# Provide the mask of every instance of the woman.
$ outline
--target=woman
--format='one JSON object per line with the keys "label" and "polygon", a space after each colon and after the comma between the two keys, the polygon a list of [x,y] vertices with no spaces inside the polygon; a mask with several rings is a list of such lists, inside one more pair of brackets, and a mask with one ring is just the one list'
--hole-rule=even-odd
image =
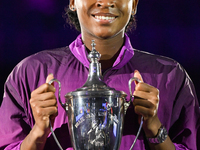
{"label": "woman", "polygon": [[[27,58],[17,65],[6,82],[4,98],[0,110],[2,122],[0,124],[0,147],[7,149],[19,149],[23,150],[34,149],[38,150],[43,149],[58,149],[56,144],[50,133],[49,122],[49,118],[54,127],[55,132],[63,148],[68,149],[72,148],[67,126],[68,120],[65,112],[56,100],[57,90],[57,86],[46,84],[55,77],[60,80],[62,84],[61,98],[67,93],[81,87],[87,79],[89,62],[86,57],[91,48],[91,41],[95,39],[96,48],[101,55],[101,63],[103,75],[103,81],[109,86],[129,94],[127,84],[129,79],[134,76],[140,79],[142,83],[136,83],[133,103],[128,109],[125,118],[123,135],[120,149],[129,149],[135,138],[139,123],[140,115],[144,117],[143,129],[133,149],[169,150],[178,149],[176,150],[189,149],[196,150],[196,134],[198,125],[197,122],[199,118],[199,106],[192,82],[185,71],[178,63],[171,59],[139,51],[132,48],[128,37],[125,33],[128,23],[136,13],[138,0],[70,0],[70,9],[74,15],[77,13],[81,33],[74,42],[69,45],[70,46],[47,51],[43,51]],[[158,140],[161,135],[162,140]]]}

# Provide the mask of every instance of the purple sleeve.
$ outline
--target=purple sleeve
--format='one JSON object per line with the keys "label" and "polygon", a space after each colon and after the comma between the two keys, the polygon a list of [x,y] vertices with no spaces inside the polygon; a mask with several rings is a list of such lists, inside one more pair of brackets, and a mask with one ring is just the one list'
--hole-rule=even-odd
{"label": "purple sleeve", "polygon": [[32,78],[33,74],[33,70],[31,67],[27,67],[26,63],[23,63],[26,65],[20,65],[22,64],[17,65],[13,71],[12,71],[7,80],[4,87],[4,94],[1,106],[0,107],[0,149],[4,149],[3,148],[11,150],[15,150],[20,149],[20,145],[23,140],[29,133],[34,123],[34,121],[29,103],[30,95],[31,91],[34,87],[32,86],[31,82],[33,83],[35,79]]}
{"label": "purple sleeve", "polygon": [[11,144],[4,149],[5,150],[20,150],[20,148],[22,141],[15,143],[13,143]]}
{"label": "purple sleeve", "polygon": [[8,79],[5,85],[5,89],[2,103],[0,109],[0,149],[3,148],[11,150],[15,150],[20,149],[20,144],[29,132],[31,128],[29,125],[30,121],[28,121],[27,112],[26,108],[24,108],[24,105],[21,99],[20,94],[16,89],[18,89],[18,87],[16,87],[15,88],[13,79],[14,75],[11,75]]}
{"label": "purple sleeve", "polygon": [[[197,135],[197,130],[199,125],[198,120],[200,116],[200,113],[199,106],[194,86],[190,78],[186,75],[185,79],[184,81],[176,96],[176,100],[174,102],[173,110],[171,118],[171,127],[169,131],[169,135],[171,139],[174,143],[176,150],[197,150],[197,142],[198,144]],[[180,143],[182,144],[177,144]]]}
{"label": "purple sleeve", "polygon": [[[50,62],[50,65],[53,64],[55,65],[57,60],[51,57],[46,51],[45,53],[30,56],[21,61],[14,69],[8,77],[4,87],[4,94],[2,102],[0,105],[0,150],[3,149],[15,150],[20,149],[20,146],[25,137],[29,134],[34,124],[34,120],[29,102],[31,96],[31,92],[46,82],[46,78],[49,73],[51,73],[51,70],[47,70],[52,66],[50,66],[44,62]],[[45,56],[49,55],[48,57]]]}
{"label": "purple sleeve", "polygon": [[[198,125],[197,138],[197,142],[198,140],[197,145],[197,149],[199,150],[200,148],[200,118],[199,116]],[[199,107],[199,109],[200,109],[200,108]]]}

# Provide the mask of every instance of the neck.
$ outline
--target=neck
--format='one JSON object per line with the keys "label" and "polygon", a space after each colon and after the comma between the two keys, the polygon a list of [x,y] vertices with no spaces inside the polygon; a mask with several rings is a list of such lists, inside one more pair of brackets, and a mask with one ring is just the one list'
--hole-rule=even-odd
{"label": "neck", "polygon": [[110,59],[119,51],[122,46],[124,42],[124,35],[120,34],[118,35],[117,35],[113,37],[105,39],[100,38],[93,36],[82,35],[82,39],[86,47],[90,50],[92,49],[91,44],[92,42],[90,41],[95,40],[96,45],[95,47],[97,51],[101,54],[101,60],[106,60]]}

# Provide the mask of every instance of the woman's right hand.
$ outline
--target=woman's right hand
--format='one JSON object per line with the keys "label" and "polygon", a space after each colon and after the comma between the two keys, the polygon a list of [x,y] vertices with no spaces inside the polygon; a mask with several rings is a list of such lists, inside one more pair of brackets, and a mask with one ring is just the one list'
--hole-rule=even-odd
{"label": "woman's right hand", "polygon": [[34,129],[35,128],[37,128],[36,132],[37,131],[41,132],[37,134],[42,134],[48,136],[49,132],[50,134],[49,121],[51,121],[52,126],[54,123],[55,118],[58,114],[57,106],[57,102],[55,94],[55,89],[53,85],[48,84],[49,81],[54,78],[53,75],[54,74],[49,74],[46,80],[46,83],[42,85],[31,93],[30,106],[31,104],[32,111],[35,121]]}
{"label": "woman's right hand", "polygon": [[58,114],[56,97],[55,96],[55,89],[53,85],[49,85],[48,82],[52,79],[54,78],[52,74],[49,74],[46,80],[46,83],[45,83],[31,93],[31,96],[30,103],[32,111],[35,121],[35,123],[32,129],[23,141],[21,145],[20,150],[43,150],[48,136],[50,132],[49,121],[51,121],[52,126],[54,123],[55,118]]}

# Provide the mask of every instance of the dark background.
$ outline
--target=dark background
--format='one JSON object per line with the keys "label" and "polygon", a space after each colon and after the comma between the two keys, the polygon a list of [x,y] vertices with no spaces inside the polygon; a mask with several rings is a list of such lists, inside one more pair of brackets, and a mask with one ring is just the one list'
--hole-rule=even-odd
{"label": "dark background", "polygon": [[[200,39],[200,0],[141,0],[139,2],[137,16],[137,28],[135,32],[129,34],[134,48],[153,53],[166,56],[177,60],[187,71],[194,83],[198,97],[200,98]],[[0,97],[3,97],[3,86],[7,77],[12,70],[14,66],[24,58],[30,55],[45,49],[51,49],[68,45],[75,39],[78,34],[79,33],[69,27],[65,29],[64,26],[65,23],[62,17],[64,6],[68,5],[68,0],[14,0],[1,0],[0,5]]]}

